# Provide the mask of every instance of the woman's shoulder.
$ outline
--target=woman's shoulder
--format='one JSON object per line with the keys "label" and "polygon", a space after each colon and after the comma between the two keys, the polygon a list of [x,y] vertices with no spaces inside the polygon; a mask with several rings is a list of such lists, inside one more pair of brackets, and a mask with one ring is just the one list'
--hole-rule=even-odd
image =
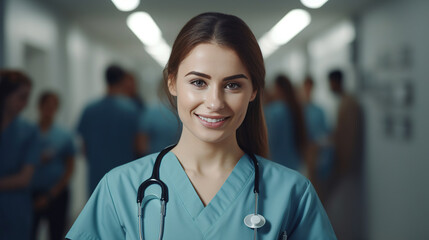
{"label": "woman's shoulder", "polygon": [[139,181],[147,178],[151,175],[154,163],[158,153],[153,153],[137,159],[125,164],[119,166],[109,171],[106,175],[107,179],[130,178],[135,179]]}
{"label": "woman's shoulder", "polygon": [[275,162],[262,157],[258,156],[259,166],[260,164],[261,173],[260,173],[263,177],[263,181],[266,181],[267,184],[280,184],[278,183],[286,184],[295,188],[306,189],[310,183],[307,178],[297,171]]}

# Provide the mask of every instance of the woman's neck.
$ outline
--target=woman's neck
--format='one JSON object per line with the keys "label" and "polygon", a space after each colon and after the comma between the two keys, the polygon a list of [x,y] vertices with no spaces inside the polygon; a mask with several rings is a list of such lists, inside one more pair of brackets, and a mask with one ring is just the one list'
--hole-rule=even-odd
{"label": "woman's neck", "polygon": [[218,143],[209,143],[197,139],[189,133],[183,133],[176,147],[171,151],[177,156],[185,171],[193,171],[202,174],[209,173],[215,171],[232,171],[238,161],[244,153],[238,145],[235,136]]}

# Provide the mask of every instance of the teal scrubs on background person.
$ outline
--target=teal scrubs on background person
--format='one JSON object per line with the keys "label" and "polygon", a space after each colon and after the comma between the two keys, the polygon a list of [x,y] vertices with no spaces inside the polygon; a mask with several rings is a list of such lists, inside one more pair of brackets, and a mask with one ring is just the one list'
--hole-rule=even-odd
{"label": "teal scrubs on background person", "polygon": [[178,118],[176,114],[166,106],[160,103],[153,106],[148,107],[142,114],[140,125],[140,130],[148,139],[148,143],[147,150],[146,154],[149,154],[161,151],[165,147],[176,143],[179,139],[179,134],[181,131]]}
{"label": "teal scrubs on background person", "polygon": [[93,191],[103,175],[113,168],[128,162],[134,159],[134,154],[135,138],[138,131],[139,112],[135,105],[128,97],[118,95],[107,96],[91,104],[85,109],[78,125],[78,133],[80,133],[84,141],[85,152],[89,165],[89,193]]}
{"label": "teal scrubs on background person", "polygon": [[265,118],[267,127],[268,135],[268,141],[270,153],[270,159],[289,168],[296,170],[300,170],[301,166],[300,158],[298,152],[297,145],[294,141],[294,131],[292,113],[287,105],[286,105],[281,101],[275,101],[270,103],[264,107]]}
{"label": "teal scrubs on background person", "polygon": [[[163,239],[253,239],[254,231],[246,226],[243,221],[244,217],[249,214],[254,213],[255,199],[253,191],[255,170],[251,161],[246,154],[241,158],[221,188],[207,206],[204,206],[176,156],[170,151],[162,160],[160,170],[160,178],[168,187],[169,200],[166,209],[165,224]],[[260,167],[260,186],[259,213],[266,217],[267,223],[262,228],[258,229],[258,239],[276,240],[285,232],[290,240],[335,240],[336,238],[327,216],[310,182],[299,173],[257,156]],[[114,169],[104,176],[66,237],[70,239],[139,239],[139,233],[136,201],[138,188],[143,181],[150,177],[157,154],[153,154]],[[160,203],[159,199],[152,199],[145,205],[143,212],[143,231],[144,239],[158,239],[160,219]],[[146,191],[145,197],[154,194],[160,196],[160,187],[152,185]]]}
{"label": "teal scrubs on background person", "polygon": [[321,179],[327,179],[332,172],[333,168],[333,147],[328,145],[326,142],[330,134],[329,129],[327,125],[325,115],[322,108],[311,102],[310,102],[305,105],[304,110],[305,119],[306,123],[307,134],[310,141],[316,143],[320,147],[317,164],[317,177]]}
{"label": "teal scrubs on background person", "polygon": [[325,115],[323,111],[320,107],[313,103],[310,102],[305,105],[304,110],[306,125],[307,133],[310,141],[317,141],[328,136],[328,127],[326,122]]}
{"label": "teal scrubs on background person", "polygon": [[39,161],[36,167],[32,183],[33,190],[39,192],[47,192],[56,185],[64,173],[66,161],[67,157],[76,155],[76,149],[73,136],[71,133],[54,124],[47,132],[41,132],[39,130],[41,150],[41,155],[46,155],[49,159],[47,163],[44,163]]}
{"label": "teal scrubs on background person", "polygon": [[[17,116],[1,134],[0,149],[0,178],[6,177],[12,174],[19,172],[24,165],[35,165],[39,159],[40,153],[38,131],[36,126]],[[30,239],[33,218],[32,213],[32,200],[30,186],[24,188],[4,191],[0,191],[0,239],[17,239],[21,240]]]}

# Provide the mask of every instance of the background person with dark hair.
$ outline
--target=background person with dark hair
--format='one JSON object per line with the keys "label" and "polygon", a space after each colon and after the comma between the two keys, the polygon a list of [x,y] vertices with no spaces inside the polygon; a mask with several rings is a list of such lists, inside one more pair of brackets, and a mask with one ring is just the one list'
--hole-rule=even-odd
{"label": "background person with dark hair", "polygon": [[0,162],[0,239],[13,239],[26,240],[30,239],[33,216],[32,215],[32,201],[30,188],[30,184],[33,174],[35,165],[39,157],[38,132],[36,127],[20,117],[19,116],[20,112],[24,109],[27,104],[32,85],[31,80],[26,75],[21,72],[12,70],[0,70]]}
{"label": "background person with dark hair", "polygon": [[103,175],[113,168],[130,161],[134,159],[136,152],[142,152],[141,148],[142,142],[140,135],[138,133],[138,125],[139,111],[128,95],[131,83],[126,71],[120,67],[115,65],[110,65],[105,72],[107,87],[107,94],[101,99],[89,104],[84,110],[78,125],[77,130],[82,137],[84,150],[89,166],[89,194],[93,191]]}
{"label": "background person with dark hair", "polygon": [[294,88],[288,77],[279,74],[275,80],[272,93],[273,101],[265,106],[265,114],[268,132],[268,139],[271,159],[276,162],[295,170],[300,171],[303,166],[302,163],[306,146],[306,134],[304,118],[302,108],[296,95]]}
{"label": "background person with dark hair", "polygon": [[333,70],[328,75],[329,82],[331,90],[335,96],[339,98],[339,105],[336,123],[332,138],[334,149],[334,171],[330,188],[329,199],[327,199],[327,211],[331,219],[339,239],[359,240],[363,239],[364,227],[364,212],[365,200],[363,188],[362,171],[362,146],[363,118],[360,105],[356,99],[344,90],[344,78],[342,70]]}
{"label": "background person with dark hair", "polygon": [[49,240],[64,239],[69,202],[69,191],[68,186],[74,167],[74,158],[76,152],[73,135],[61,127],[54,123],[55,117],[60,104],[58,95],[50,91],[46,91],[40,95],[38,107],[39,107],[39,133],[41,140],[41,153],[32,182],[32,187],[34,203],[34,216],[33,239],[36,238],[39,224],[42,219],[46,219],[49,227]]}

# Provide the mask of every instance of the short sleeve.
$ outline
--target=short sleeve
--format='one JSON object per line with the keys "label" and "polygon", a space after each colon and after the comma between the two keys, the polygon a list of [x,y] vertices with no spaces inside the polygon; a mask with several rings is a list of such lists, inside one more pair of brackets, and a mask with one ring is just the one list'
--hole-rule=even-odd
{"label": "short sleeve", "polygon": [[334,232],[327,215],[312,185],[308,182],[307,187],[298,203],[294,220],[290,230],[287,234],[289,240],[298,240],[302,239],[311,240],[335,240],[337,239]]}
{"label": "short sleeve", "polygon": [[77,151],[76,145],[74,141],[73,135],[69,134],[65,137],[67,138],[66,141],[64,148],[64,152],[65,156],[75,156]]}
{"label": "short sleeve", "polygon": [[100,182],[91,196],[84,208],[68,233],[66,237],[68,239],[86,239],[90,240],[113,239],[125,239],[125,233],[120,222],[110,191],[107,175],[105,175]]}

